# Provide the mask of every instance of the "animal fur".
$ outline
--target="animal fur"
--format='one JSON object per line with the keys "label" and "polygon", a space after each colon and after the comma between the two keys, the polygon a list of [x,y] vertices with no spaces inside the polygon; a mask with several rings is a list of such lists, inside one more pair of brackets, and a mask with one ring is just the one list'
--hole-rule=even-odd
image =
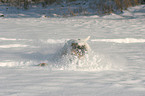
{"label": "animal fur", "polygon": [[78,40],[72,39],[66,42],[64,46],[61,51],[61,56],[64,55],[68,55],[66,54],[71,55],[72,55],[76,56],[80,59],[84,57],[86,54],[87,53],[90,51],[90,48],[87,42],[89,40],[90,36],[89,36],[85,39],[76,39]]}

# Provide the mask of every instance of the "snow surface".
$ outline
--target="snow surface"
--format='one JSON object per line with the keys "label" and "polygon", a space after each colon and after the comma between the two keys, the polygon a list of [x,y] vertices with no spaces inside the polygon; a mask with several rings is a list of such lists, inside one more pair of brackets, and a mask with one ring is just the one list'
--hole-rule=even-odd
{"label": "snow surface", "polygon": [[[129,11],[121,15],[113,14],[106,16],[102,17],[94,16],[85,16],[66,18],[4,18],[0,18],[0,96],[145,96],[145,49],[144,51],[145,45],[145,5],[141,5],[129,9]],[[57,57],[57,53],[63,46],[66,41],[70,39],[85,38],[88,36],[92,36],[88,43],[91,46],[92,52],[85,60],[79,61],[79,65],[76,64],[76,61],[70,62],[68,61],[69,57],[63,58]],[[34,66],[43,62],[48,63],[48,67],[44,67]],[[130,16],[128,13],[134,14]]]}

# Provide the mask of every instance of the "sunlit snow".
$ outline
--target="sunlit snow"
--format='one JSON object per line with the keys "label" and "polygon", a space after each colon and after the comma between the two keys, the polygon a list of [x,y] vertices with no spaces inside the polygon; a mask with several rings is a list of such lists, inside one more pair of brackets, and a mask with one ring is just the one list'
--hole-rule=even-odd
{"label": "sunlit snow", "polygon": [[[145,49],[145,16],[143,12],[145,12],[145,6],[141,5],[133,8],[121,15],[113,14],[102,17],[94,16],[85,16],[65,18],[43,18],[45,17],[37,18],[0,18],[0,96],[145,96]],[[64,45],[66,41],[72,39],[85,38],[88,36],[92,36],[88,42],[91,48],[91,54],[88,55],[82,60],[75,59],[75,60],[71,62],[69,61],[70,57],[59,58],[58,53]],[[45,67],[35,66],[41,63],[46,63],[49,65]]]}

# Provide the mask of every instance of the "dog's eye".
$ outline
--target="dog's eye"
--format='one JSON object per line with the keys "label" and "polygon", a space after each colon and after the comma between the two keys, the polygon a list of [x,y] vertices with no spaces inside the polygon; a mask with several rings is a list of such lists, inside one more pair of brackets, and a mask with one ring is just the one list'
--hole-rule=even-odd
{"label": "dog's eye", "polygon": [[85,48],[85,45],[83,45],[82,48]]}
{"label": "dog's eye", "polygon": [[81,48],[81,49],[86,50],[87,50],[85,45],[84,44]]}
{"label": "dog's eye", "polygon": [[74,43],[72,43],[71,46],[74,46]]}
{"label": "dog's eye", "polygon": [[71,45],[73,49],[76,49],[78,47],[78,43],[72,43]]}
{"label": "dog's eye", "polygon": [[76,47],[79,49],[82,49],[82,47],[80,46]]}
{"label": "dog's eye", "polygon": [[71,46],[77,46],[79,44],[77,43],[72,43]]}
{"label": "dog's eye", "polygon": [[84,49],[86,47],[82,46],[77,46],[78,49]]}

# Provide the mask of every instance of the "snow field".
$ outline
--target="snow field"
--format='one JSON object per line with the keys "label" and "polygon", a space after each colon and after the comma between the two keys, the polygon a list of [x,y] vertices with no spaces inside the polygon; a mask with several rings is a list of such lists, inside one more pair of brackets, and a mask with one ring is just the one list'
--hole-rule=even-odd
{"label": "snow field", "polygon": [[[143,5],[130,10],[134,14],[137,12],[144,14],[138,15],[131,15],[136,18],[131,18],[128,16],[121,16],[121,18],[116,15],[112,15],[117,18],[109,18],[113,16],[111,15],[105,17],[88,16],[65,18],[0,18],[0,96],[145,96],[145,79],[144,75],[145,71],[145,34],[144,9]],[[92,50],[92,54],[88,55],[85,60],[79,61],[79,66],[77,58],[72,62],[68,62],[69,56],[62,59],[57,58],[57,53],[63,46],[66,40],[80,38],[86,38],[87,36],[91,36],[91,38],[88,42]],[[34,66],[43,62],[48,63],[50,66],[44,67]]]}

